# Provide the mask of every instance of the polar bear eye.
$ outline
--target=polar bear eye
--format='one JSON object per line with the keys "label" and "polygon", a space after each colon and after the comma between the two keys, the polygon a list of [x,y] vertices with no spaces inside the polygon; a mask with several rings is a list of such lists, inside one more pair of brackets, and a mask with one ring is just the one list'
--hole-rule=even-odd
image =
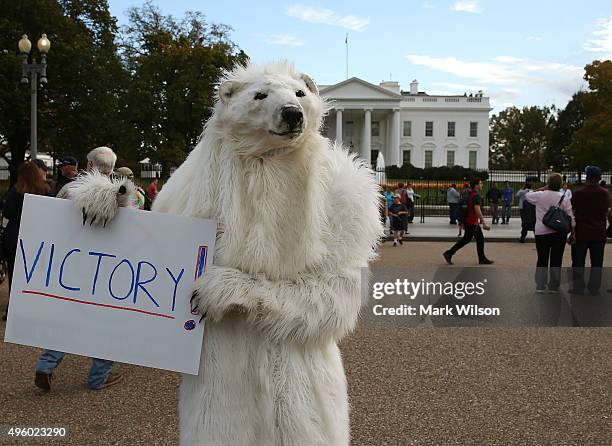
{"label": "polar bear eye", "polygon": [[299,97],[304,97],[305,95],[304,91],[300,90],[296,91],[296,96]]}
{"label": "polar bear eye", "polygon": [[258,92],[254,97],[255,100],[262,100],[266,98],[267,98],[268,95],[264,93],[260,92]]}

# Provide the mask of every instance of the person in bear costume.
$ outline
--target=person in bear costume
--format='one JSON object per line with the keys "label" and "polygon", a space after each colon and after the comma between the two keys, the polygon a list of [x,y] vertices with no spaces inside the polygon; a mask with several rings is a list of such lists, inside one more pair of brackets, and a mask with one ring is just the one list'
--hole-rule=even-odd
{"label": "person in bear costume", "polygon": [[[383,231],[378,210],[379,191],[371,170],[364,162],[319,134],[327,107],[313,81],[285,61],[263,65],[250,64],[227,73],[218,86],[219,99],[195,149],[165,184],[154,203],[153,211],[217,220],[218,224],[214,263],[195,284],[192,305],[202,315],[205,326],[199,376],[183,375],[179,394],[180,444],[184,446],[271,446],[347,446],[350,441],[347,385],[337,341],[355,329],[363,299],[362,280],[367,280],[367,269]],[[113,218],[118,206],[104,206],[90,195],[80,202],[84,214],[98,222]],[[77,186],[86,193],[86,181]]]}

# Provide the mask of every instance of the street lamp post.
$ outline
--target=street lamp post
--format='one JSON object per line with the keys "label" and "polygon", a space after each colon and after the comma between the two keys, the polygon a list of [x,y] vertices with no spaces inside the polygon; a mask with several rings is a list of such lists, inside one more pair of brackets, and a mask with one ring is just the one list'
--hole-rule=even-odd
{"label": "street lamp post", "polygon": [[22,77],[21,82],[25,84],[30,83],[31,87],[31,127],[30,150],[30,159],[37,159],[37,97],[38,83],[47,84],[46,71],[46,60],[47,54],[50,48],[50,42],[47,38],[46,34],[42,34],[36,45],[40,53],[40,63],[36,63],[35,57],[32,57],[32,62],[28,64],[28,58],[32,45],[27,36],[24,34],[18,44],[19,50],[23,58],[22,69]]}

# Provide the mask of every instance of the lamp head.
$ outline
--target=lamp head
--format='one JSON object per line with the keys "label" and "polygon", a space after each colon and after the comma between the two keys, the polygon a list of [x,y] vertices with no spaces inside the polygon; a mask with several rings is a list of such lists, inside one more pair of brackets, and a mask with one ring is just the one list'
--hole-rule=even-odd
{"label": "lamp head", "polygon": [[48,53],[48,52],[50,48],[51,44],[47,37],[47,35],[43,33],[40,39],[38,40],[37,45],[39,51],[44,54]]}
{"label": "lamp head", "polygon": [[32,45],[26,34],[25,33],[19,41],[18,44],[19,51],[24,54],[28,54],[31,50]]}

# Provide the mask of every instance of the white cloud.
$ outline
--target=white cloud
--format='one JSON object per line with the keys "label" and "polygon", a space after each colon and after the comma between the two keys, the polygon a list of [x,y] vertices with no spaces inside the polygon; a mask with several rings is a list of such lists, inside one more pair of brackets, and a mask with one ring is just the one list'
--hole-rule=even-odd
{"label": "white cloud", "polygon": [[513,63],[520,62],[524,61],[524,59],[512,57],[513,56],[499,56],[492,59],[498,62],[507,63]]}
{"label": "white cloud", "polygon": [[295,36],[287,34],[257,34],[258,36],[263,38],[264,42],[275,45],[294,46],[302,46],[306,43],[303,40]]}
{"label": "white cloud", "polygon": [[452,10],[457,11],[473,13],[478,14],[483,12],[483,8],[478,4],[478,1],[474,0],[461,0],[454,3],[451,8]]}
{"label": "white cloud", "polygon": [[[447,73],[467,80],[467,82],[453,82],[452,80],[432,83],[432,86],[445,91],[454,91],[454,94],[461,94],[465,91],[472,92],[483,90],[486,96],[491,97],[491,102],[494,107],[510,102],[517,104],[541,104],[543,96],[549,102],[562,106],[573,94],[584,86],[582,67],[555,62],[526,59],[509,56],[499,56],[490,61],[467,61],[451,57],[436,57],[425,55],[406,55],[407,60],[416,65],[424,66],[437,71]],[[535,99],[534,93],[541,99]]]}
{"label": "white cloud", "polygon": [[592,32],[593,38],[587,40],[583,47],[588,51],[593,52],[603,53],[603,56],[607,58],[612,58],[612,17],[599,19],[598,18],[597,23],[598,29]]}
{"label": "white cloud", "polygon": [[536,36],[529,36],[524,40],[531,41],[542,41],[543,39],[542,37]]}
{"label": "white cloud", "polygon": [[435,5],[430,3],[426,1],[427,2],[424,2],[422,6],[423,6],[424,9],[435,9],[436,7]]}
{"label": "white cloud", "polygon": [[333,11],[328,9],[309,7],[297,4],[291,6],[287,9],[286,14],[304,21],[314,23],[318,23],[336,26],[356,31],[363,31],[370,22],[370,18],[350,15],[341,16]]}
{"label": "white cloud", "polygon": [[430,84],[437,87],[441,87],[449,90],[450,91],[454,91],[453,95],[462,94],[465,92],[476,92],[479,90],[485,90],[485,86],[476,84],[467,84],[447,82],[433,82]]}
{"label": "white cloud", "polygon": [[514,85],[527,82],[534,83],[545,83],[555,79],[582,79],[583,70],[581,67],[553,62],[514,58],[509,56],[501,56],[494,58],[495,62],[474,62],[461,60],[454,57],[444,57],[440,58],[424,55],[406,55],[408,60],[416,65],[426,66],[433,69],[469,79],[473,79],[477,83],[487,85]]}

